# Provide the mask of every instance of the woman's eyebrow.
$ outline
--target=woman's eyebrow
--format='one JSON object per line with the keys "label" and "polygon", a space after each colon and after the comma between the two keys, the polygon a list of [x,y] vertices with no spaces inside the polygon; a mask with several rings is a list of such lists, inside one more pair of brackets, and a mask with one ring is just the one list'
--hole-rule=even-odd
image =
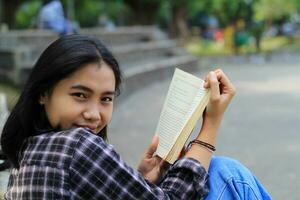
{"label": "woman's eyebrow", "polygon": [[114,91],[107,91],[102,93],[104,94],[102,95],[115,95],[116,92]]}
{"label": "woman's eyebrow", "polygon": [[89,88],[85,86],[78,84],[74,84],[76,85],[72,85],[71,88],[72,89],[78,89],[89,92],[93,92],[92,89]]}
{"label": "woman's eyebrow", "polygon": [[[74,84],[76,85],[71,86],[71,89],[78,89],[88,92],[92,93],[93,91],[93,90],[83,85],[78,84]],[[105,95],[115,95],[116,92],[114,91],[106,91],[101,94]]]}

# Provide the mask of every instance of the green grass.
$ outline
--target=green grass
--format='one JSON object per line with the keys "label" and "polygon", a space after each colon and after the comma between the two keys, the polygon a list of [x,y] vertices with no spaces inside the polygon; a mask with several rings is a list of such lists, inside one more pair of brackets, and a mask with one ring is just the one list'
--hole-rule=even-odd
{"label": "green grass", "polygon": [[222,44],[212,41],[207,41],[193,38],[194,39],[189,40],[186,45],[187,51],[195,55],[203,56],[218,55],[230,55],[232,50],[224,48]]}
{"label": "green grass", "polygon": [[300,53],[300,34],[299,36],[295,36],[295,37],[289,40],[289,44],[285,45],[282,49],[283,50],[287,50],[287,51],[296,53]]}
{"label": "green grass", "polygon": [[273,37],[263,38],[261,46],[263,52],[271,52],[275,50],[278,50],[288,45],[289,45],[290,41],[287,37],[281,36],[277,36],[279,37]]}
{"label": "green grass", "polygon": [[[224,47],[224,45],[222,42],[208,41],[193,38],[188,41],[185,46],[188,51],[193,54],[199,56],[208,56],[215,55],[213,56],[224,55],[230,55],[234,54],[234,50],[232,48],[228,47]],[[290,45],[294,45],[293,50],[294,48],[294,51],[300,52],[300,38],[296,39],[293,40],[293,41],[286,37],[282,36],[277,36],[279,37],[266,37],[262,39],[261,44],[261,53],[269,53],[273,51],[279,50],[279,49],[288,47]],[[247,45],[245,45],[240,48],[240,54],[244,54],[255,53],[256,50],[254,44],[250,43]]]}
{"label": "green grass", "polygon": [[15,104],[19,96],[20,90],[14,86],[13,86],[10,84],[4,82],[0,82],[0,93],[2,93],[6,94],[7,99],[8,109],[11,110]]}

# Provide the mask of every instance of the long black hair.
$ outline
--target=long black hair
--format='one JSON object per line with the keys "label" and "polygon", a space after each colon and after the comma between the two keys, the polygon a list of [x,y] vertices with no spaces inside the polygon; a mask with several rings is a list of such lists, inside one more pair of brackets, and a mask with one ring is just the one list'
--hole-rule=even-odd
{"label": "long black hair", "polygon": [[[112,54],[97,38],[75,34],[64,36],[53,42],[41,55],[34,66],[21,94],[17,102],[4,126],[1,139],[1,143],[2,149],[12,163],[14,167],[19,168],[18,156],[21,151],[21,147],[22,145],[28,137],[41,134],[41,130],[49,130],[51,127],[45,112],[44,107],[39,104],[40,95],[49,94],[56,84],[60,81],[73,73],[86,64],[91,63],[96,63],[103,61],[110,66],[114,73],[115,79],[115,90],[118,96],[120,92],[121,74],[118,63]],[[97,134],[106,139],[107,137],[107,127],[105,127]]]}

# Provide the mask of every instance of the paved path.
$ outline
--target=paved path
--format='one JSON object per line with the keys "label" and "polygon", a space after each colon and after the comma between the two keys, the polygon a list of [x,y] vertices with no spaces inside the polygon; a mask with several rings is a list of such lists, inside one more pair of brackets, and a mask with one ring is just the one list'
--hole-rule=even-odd
{"label": "paved path", "polygon": [[[261,180],[274,199],[288,199],[293,200],[300,199],[300,171],[299,167],[300,149],[299,137],[300,123],[300,114],[299,110],[300,94],[300,66],[292,62],[283,64],[264,64],[256,66],[249,64],[241,64],[225,65],[223,69],[233,81],[237,88],[237,94],[234,99],[225,116],[219,135],[217,147],[217,154],[233,157],[239,160],[252,170],[255,175]],[[150,85],[145,89],[134,94],[116,108],[110,130],[110,141],[121,154],[126,161],[132,165],[136,166],[140,156],[149,143],[154,132],[170,79]],[[208,68],[197,71],[201,78],[210,70]]]}
{"label": "paved path", "polygon": [[[244,64],[222,65],[224,70],[231,78],[237,89],[237,94],[227,112],[220,131],[217,147],[217,154],[230,156],[239,160],[252,170],[257,177],[261,180],[274,199],[283,199],[296,200],[300,198],[300,168],[299,170],[300,146],[299,142],[300,118],[299,106],[300,98],[300,64],[296,65],[297,61],[283,64],[264,64],[256,66],[249,64]],[[142,90],[137,92],[116,107],[113,120],[110,127],[109,136],[110,141],[121,154],[126,161],[133,166],[136,166],[139,158],[153,136],[165,95],[167,91],[170,79],[152,84]],[[7,173],[0,173],[0,187],[4,185],[6,181]],[[201,68],[197,73],[201,78],[210,70]]]}

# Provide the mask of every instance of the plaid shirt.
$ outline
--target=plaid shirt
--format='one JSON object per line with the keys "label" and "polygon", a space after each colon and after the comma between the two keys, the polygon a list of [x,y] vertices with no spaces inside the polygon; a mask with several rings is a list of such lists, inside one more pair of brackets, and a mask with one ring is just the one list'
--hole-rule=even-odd
{"label": "plaid shirt", "polygon": [[51,132],[28,138],[26,146],[20,158],[20,169],[12,169],[8,185],[8,190],[4,197],[7,199],[84,199],[104,199],[115,200],[120,199],[124,200],[135,199],[200,199],[207,194],[208,190],[205,184],[207,179],[207,174],[204,168],[196,160],[189,158],[183,158],[176,162],[168,171],[164,179],[159,185],[155,185],[147,181],[136,171],[127,165],[114,150],[112,146],[108,144],[100,137],[90,133],[89,131],[83,128],[79,128],[60,132]]}

